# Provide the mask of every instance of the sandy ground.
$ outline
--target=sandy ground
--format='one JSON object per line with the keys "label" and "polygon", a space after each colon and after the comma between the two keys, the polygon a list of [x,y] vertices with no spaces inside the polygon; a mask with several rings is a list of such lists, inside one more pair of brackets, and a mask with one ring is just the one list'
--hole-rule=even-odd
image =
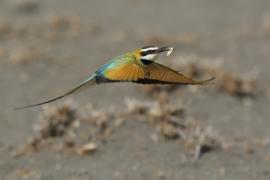
{"label": "sandy ground", "polygon": [[[269,109],[270,27],[270,0],[235,0],[219,1],[173,0],[169,1],[153,0],[149,1],[135,0],[100,1],[68,0],[49,0],[43,1],[21,0],[0,0],[0,79],[1,99],[0,120],[0,179],[105,179],[185,179],[189,180],[202,179],[208,180],[215,179],[270,179],[270,173],[270,113]],[[179,140],[156,139],[157,131],[138,116],[125,117],[125,123],[115,130],[109,140],[100,143],[95,153],[88,155],[81,155],[74,153],[65,153],[60,150],[45,147],[38,151],[14,157],[14,151],[23,146],[29,137],[35,134],[33,128],[39,114],[43,112],[42,108],[13,112],[13,106],[36,102],[60,94],[89,75],[110,58],[138,47],[152,43],[159,45],[169,44],[175,47],[173,55],[167,58],[162,58],[158,61],[169,65],[171,60],[179,60],[192,57],[213,63],[217,60],[223,61],[222,68],[228,72],[246,78],[255,77],[261,90],[255,98],[238,98],[230,94],[218,91],[214,85],[194,89],[187,88],[169,94],[169,98],[176,107],[179,102],[185,104],[187,116],[195,118],[203,127],[212,127],[222,137],[239,142],[242,146],[235,148],[218,148],[204,154],[195,162]],[[139,89],[136,84],[112,84],[97,87],[72,96],[80,108],[90,102],[96,107],[105,109],[111,106],[124,113],[127,109],[124,99],[127,97],[139,100],[156,100]]]}

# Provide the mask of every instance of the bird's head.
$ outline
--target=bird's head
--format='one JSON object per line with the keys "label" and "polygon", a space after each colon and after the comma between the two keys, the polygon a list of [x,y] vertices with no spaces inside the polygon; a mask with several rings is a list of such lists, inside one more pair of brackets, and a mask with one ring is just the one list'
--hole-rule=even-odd
{"label": "bird's head", "polygon": [[140,61],[145,65],[150,64],[158,58],[159,54],[163,52],[167,52],[167,56],[168,56],[172,53],[173,49],[173,47],[164,47],[150,46],[146,46],[148,47],[144,47],[140,49]]}

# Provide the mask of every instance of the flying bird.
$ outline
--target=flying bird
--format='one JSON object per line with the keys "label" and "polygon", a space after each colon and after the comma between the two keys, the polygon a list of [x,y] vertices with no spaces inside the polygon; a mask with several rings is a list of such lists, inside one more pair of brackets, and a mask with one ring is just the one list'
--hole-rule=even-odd
{"label": "flying bird", "polygon": [[124,54],[114,58],[110,59],[109,62],[103,65],[95,72],[88,78],[64,94],[55,98],[39,103],[15,108],[15,110],[23,109],[38,106],[52,102],[58,100],[75,92],[81,89],[99,84],[105,83],[116,82],[130,82],[142,84],[166,84],[189,85],[198,85],[209,84],[215,78],[213,77],[207,80],[197,81],[185,76],[179,72],[156,62],[155,61],[159,56],[162,52],[167,52],[167,57],[173,52],[173,47],[167,47],[147,46]]}

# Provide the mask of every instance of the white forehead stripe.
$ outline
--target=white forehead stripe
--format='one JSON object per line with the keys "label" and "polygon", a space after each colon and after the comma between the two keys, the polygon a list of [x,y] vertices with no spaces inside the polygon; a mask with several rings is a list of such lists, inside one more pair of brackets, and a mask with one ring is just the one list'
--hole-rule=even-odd
{"label": "white forehead stripe", "polygon": [[158,50],[160,48],[156,47],[150,47],[143,49],[140,51],[145,52],[151,50]]}

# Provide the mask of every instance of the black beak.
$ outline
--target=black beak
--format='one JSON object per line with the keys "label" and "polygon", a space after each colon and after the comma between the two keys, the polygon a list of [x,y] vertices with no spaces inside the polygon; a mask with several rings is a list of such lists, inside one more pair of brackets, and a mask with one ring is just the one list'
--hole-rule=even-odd
{"label": "black beak", "polygon": [[157,50],[158,53],[169,51],[172,51],[173,47],[169,47],[165,46],[167,47],[162,47]]}

